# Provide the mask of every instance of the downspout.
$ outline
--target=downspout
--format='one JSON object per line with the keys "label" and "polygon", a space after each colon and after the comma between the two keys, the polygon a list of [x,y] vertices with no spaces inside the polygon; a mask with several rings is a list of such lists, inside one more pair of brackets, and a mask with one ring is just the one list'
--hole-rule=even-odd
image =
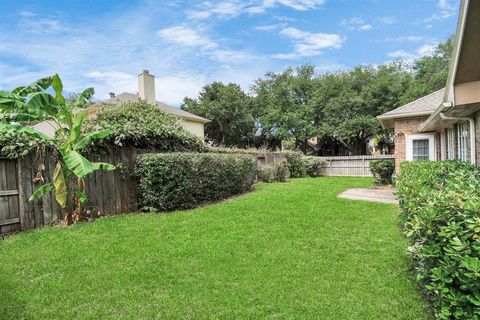
{"label": "downspout", "polygon": [[470,122],[469,123],[470,129],[470,137],[471,163],[476,166],[476,159],[475,128],[475,123],[473,118],[469,117],[456,117],[446,116],[443,111],[442,113],[441,111],[440,116],[440,117],[445,120],[466,121]]}

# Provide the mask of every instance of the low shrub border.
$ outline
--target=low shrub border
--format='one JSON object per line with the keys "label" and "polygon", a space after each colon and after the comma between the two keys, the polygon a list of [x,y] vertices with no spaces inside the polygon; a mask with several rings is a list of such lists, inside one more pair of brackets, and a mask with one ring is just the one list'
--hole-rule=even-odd
{"label": "low shrub border", "polygon": [[469,164],[456,161],[445,161],[443,162],[418,162],[402,163],[400,173],[396,179],[398,197],[404,213],[404,230],[409,243],[408,251],[413,262],[416,279],[432,303],[435,317],[439,319],[480,319],[480,178],[480,174],[478,169]]}
{"label": "low shrub border", "polygon": [[257,179],[262,182],[270,183],[275,182],[286,182],[289,177],[289,171],[286,162],[281,162],[276,164],[270,165],[266,165],[260,166],[257,170]]}
{"label": "low shrub border", "polygon": [[254,157],[249,155],[202,153],[160,153],[156,154],[145,154],[138,157],[134,172],[138,180],[138,189],[139,205],[145,210],[160,210],[169,211],[179,209],[189,209],[211,201],[220,200],[250,190],[256,178],[256,163]]}
{"label": "low shrub border", "polygon": [[291,152],[293,153],[288,153],[286,156],[287,164],[290,174],[291,179],[292,178],[301,178],[306,177],[306,172],[305,161],[303,155],[299,153],[295,153]]}

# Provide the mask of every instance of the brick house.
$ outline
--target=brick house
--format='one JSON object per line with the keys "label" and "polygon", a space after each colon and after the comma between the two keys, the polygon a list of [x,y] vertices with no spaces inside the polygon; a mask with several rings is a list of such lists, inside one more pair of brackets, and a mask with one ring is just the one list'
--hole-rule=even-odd
{"label": "brick house", "polygon": [[457,159],[470,162],[476,165],[480,165],[480,34],[477,30],[480,30],[480,1],[462,0],[459,18],[447,83],[445,88],[377,117],[384,128],[394,128],[396,168],[398,172],[400,163],[404,161]]}

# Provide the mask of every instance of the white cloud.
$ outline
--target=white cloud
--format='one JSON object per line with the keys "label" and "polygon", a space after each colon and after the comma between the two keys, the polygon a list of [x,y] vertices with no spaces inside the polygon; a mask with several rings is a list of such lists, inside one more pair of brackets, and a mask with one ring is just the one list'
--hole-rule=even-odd
{"label": "white cloud", "polygon": [[273,58],[284,59],[293,59],[301,57],[307,57],[320,55],[324,49],[331,48],[340,48],[345,40],[342,37],[336,34],[314,33],[304,31],[294,28],[286,28],[281,30],[279,34],[287,37],[293,40],[294,44],[294,51],[286,54],[282,53],[274,55]]}
{"label": "white cloud", "polygon": [[241,2],[235,1],[228,2],[228,1],[213,4],[207,1],[203,3],[203,8],[200,10],[191,10],[187,11],[187,17],[194,19],[207,19],[213,16],[216,16],[222,18],[232,18],[237,16],[241,14],[244,6]]}
{"label": "white cloud", "polygon": [[347,19],[343,19],[340,24],[341,26],[346,28],[350,30],[361,31],[365,31],[370,30],[372,29],[372,25],[365,22],[362,18],[358,17],[355,17]]}
{"label": "white cloud", "polygon": [[183,26],[178,26],[162,29],[157,32],[157,36],[161,39],[184,46],[191,47],[199,47],[203,49],[211,49],[217,47],[217,44],[211,40],[207,37],[201,35],[197,32],[189,27]]}
{"label": "white cloud", "polygon": [[384,16],[386,17],[380,17],[376,20],[379,20],[377,21],[383,24],[388,25],[394,24],[398,22],[397,18],[388,16]]}
{"label": "white cloud", "polygon": [[302,11],[310,10],[319,8],[321,6],[325,4],[325,0],[259,0],[253,2],[257,3],[247,8],[247,12],[254,14],[255,13],[262,13],[271,8],[278,6],[283,6],[288,7],[295,10]]}
{"label": "white cloud", "polygon": [[455,6],[456,5],[451,4],[449,0],[438,0],[437,5],[439,9],[439,12],[433,14],[429,17],[423,20],[423,22],[428,23],[427,27],[431,27],[431,22],[438,20],[443,20],[451,17],[455,15],[457,10]]}
{"label": "white cloud", "polygon": [[222,18],[225,19],[234,18],[242,14],[256,14],[263,13],[268,10],[277,7],[282,6],[290,8],[294,10],[301,11],[316,9],[322,6],[325,2],[325,0],[252,0],[248,1],[233,0],[223,1],[217,3],[208,1],[202,3],[199,9],[195,10],[187,10],[187,18],[198,20],[207,19],[214,17]]}
{"label": "white cloud", "polygon": [[425,44],[416,49],[414,52],[410,52],[403,50],[399,50],[388,53],[388,56],[395,59],[400,59],[405,60],[405,61],[410,63],[417,59],[422,58],[420,57],[428,56],[433,54],[435,50],[436,44]]}
{"label": "white cloud", "polygon": [[409,35],[409,36],[389,37],[385,38],[385,41],[388,42],[411,42],[415,43],[422,42],[433,42],[435,39],[431,37],[420,36],[414,35]]}
{"label": "white cloud", "polygon": [[280,23],[278,24],[264,25],[260,25],[255,27],[255,30],[262,31],[271,31],[283,28],[284,28],[288,25],[285,23]]}

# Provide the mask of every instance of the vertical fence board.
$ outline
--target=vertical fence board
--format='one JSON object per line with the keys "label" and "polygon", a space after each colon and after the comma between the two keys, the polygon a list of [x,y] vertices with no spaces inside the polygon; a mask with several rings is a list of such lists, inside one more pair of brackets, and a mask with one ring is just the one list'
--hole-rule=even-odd
{"label": "vertical fence board", "polygon": [[345,156],[325,157],[321,157],[327,162],[324,166],[322,171],[325,176],[352,176],[371,177],[372,175],[369,167],[371,161],[376,160],[394,160],[394,155],[378,155],[376,156],[368,155],[366,156]]}

